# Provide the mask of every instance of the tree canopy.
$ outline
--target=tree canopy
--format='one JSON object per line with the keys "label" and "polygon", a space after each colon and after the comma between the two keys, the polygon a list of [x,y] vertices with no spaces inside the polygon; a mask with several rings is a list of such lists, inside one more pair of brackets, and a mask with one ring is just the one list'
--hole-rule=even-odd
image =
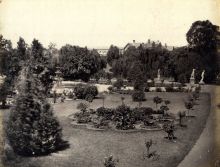
{"label": "tree canopy", "polygon": [[120,52],[118,47],[116,46],[111,45],[107,53],[107,61],[110,66],[112,66],[112,64],[115,60],[119,59],[120,55]]}
{"label": "tree canopy", "polygon": [[76,46],[68,45],[64,45],[60,50],[60,62],[61,70],[65,79],[71,79],[69,80],[77,79],[81,79],[84,81],[88,81],[91,76],[97,72],[105,67],[106,65],[105,61],[102,59],[96,50],[89,50],[86,48],[84,48]]}
{"label": "tree canopy", "polygon": [[190,28],[186,35],[187,38],[186,38],[189,44],[192,48],[197,48],[210,49],[214,49],[216,48],[217,40],[216,36],[217,30],[217,26],[212,24],[209,20],[205,20],[207,21],[195,21]]}

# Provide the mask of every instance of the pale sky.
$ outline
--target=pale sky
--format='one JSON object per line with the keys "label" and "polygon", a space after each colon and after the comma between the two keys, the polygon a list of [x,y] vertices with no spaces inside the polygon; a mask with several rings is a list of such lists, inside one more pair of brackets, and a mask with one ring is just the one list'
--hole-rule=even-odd
{"label": "pale sky", "polygon": [[192,23],[197,20],[205,20],[209,19],[213,24],[220,25],[220,20],[217,16],[220,10],[220,0],[0,0],[0,29],[0,33],[6,38],[11,40],[15,47],[20,35],[29,45],[34,38],[39,40],[45,47],[51,42],[55,43],[59,49],[59,47],[68,43],[74,45],[85,46],[92,48],[108,47],[112,44],[122,47],[128,42],[135,40],[138,42],[147,42],[148,39],[156,40],[160,40],[162,44],[166,43],[173,46],[181,46],[187,44],[185,35]]}

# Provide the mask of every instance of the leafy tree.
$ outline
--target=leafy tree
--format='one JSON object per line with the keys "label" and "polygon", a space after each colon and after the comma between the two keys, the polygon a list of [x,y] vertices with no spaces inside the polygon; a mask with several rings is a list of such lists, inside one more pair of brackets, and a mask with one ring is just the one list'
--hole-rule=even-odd
{"label": "leafy tree", "polygon": [[197,68],[200,72],[201,74],[202,70],[203,70],[207,71],[204,79],[206,83],[209,83],[216,79],[216,77],[219,72],[218,62],[217,45],[217,40],[218,26],[214,25],[208,20],[204,21],[198,21],[194,22],[189,30],[186,35],[188,43],[192,49],[192,51],[198,54],[199,55],[201,60],[196,59],[195,63],[198,62],[202,64],[203,65],[199,67],[201,68]]}
{"label": "leafy tree", "polygon": [[64,143],[62,139],[62,130],[56,117],[54,117],[52,108],[51,107],[47,100],[38,77],[34,74],[31,68],[27,67],[22,70],[22,74],[20,76],[20,80],[18,87],[19,94],[16,99],[15,106],[11,110],[7,127],[6,132],[11,145],[17,154],[30,156],[35,155],[41,155],[50,153],[62,147]]}
{"label": "leafy tree", "polygon": [[150,152],[150,147],[151,147],[153,143],[152,139],[151,139],[148,141],[145,140],[145,145],[147,149],[147,155],[149,158]]}
{"label": "leafy tree", "polygon": [[160,112],[161,110],[164,116],[166,112],[170,110],[169,109],[166,105],[162,105],[161,107],[160,105]]}
{"label": "leafy tree", "polygon": [[117,60],[118,58],[119,60],[120,55],[119,50],[120,49],[116,46],[111,45],[107,53],[107,61],[110,66],[112,66],[113,61]]}
{"label": "leafy tree", "polygon": [[145,93],[142,91],[134,91],[132,95],[132,97],[133,101],[140,102],[147,100],[145,98]]}
{"label": "leafy tree", "polygon": [[93,76],[96,80],[98,82],[100,78],[106,78],[107,77],[107,73],[103,70],[100,70],[93,75]]}
{"label": "leafy tree", "polygon": [[80,103],[77,105],[77,109],[78,109],[83,113],[85,113],[86,112],[88,107],[89,107],[88,104],[84,103],[80,102],[82,103]]}
{"label": "leafy tree", "polygon": [[169,105],[170,103],[170,101],[168,100],[164,100],[165,105]]}
{"label": "leafy tree", "polygon": [[167,123],[163,125],[163,130],[166,132],[168,136],[166,138],[170,140],[172,140],[176,138],[174,135],[175,130],[176,130],[173,123]]}
{"label": "leafy tree", "polygon": [[118,78],[114,84],[112,85],[118,89],[122,89],[120,88],[124,86],[124,82],[123,79],[119,78]]}
{"label": "leafy tree", "polygon": [[123,104],[123,105],[117,107],[115,111],[114,117],[114,121],[116,121],[116,128],[119,129],[123,130],[132,129],[134,128],[134,124],[133,126],[135,120],[132,116],[132,110],[127,106]]}
{"label": "leafy tree", "polygon": [[143,90],[144,84],[144,83],[146,80],[146,78],[144,72],[144,68],[142,64],[140,64],[142,63],[138,61],[133,63],[132,63],[127,75],[128,80],[133,81],[134,85],[134,89],[137,90]]}
{"label": "leafy tree", "polygon": [[53,80],[55,76],[55,70],[51,65],[51,60],[49,55],[45,53],[47,52],[46,51],[42,45],[38,40],[34,39],[32,42],[31,51],[31,55],[29,63],[31,64],[31,68],[32,68],[34,72],[43,84],[45,94],[48,94],[51,89],[53,85]]}
{"label": "leafy tree", "polygon": [[191,47],[196,48],[214,49],[216,48],[217,44],[217,26],[212,24],[209,20],[205,20],[207,21],[195,21],[190,28],[186,35],[187,39],[188,42]]}
{"label": "leafy tree", "polygon": [[189,101],[190,102],[185,102],[185,108],[187,109],[188,113],[187,115],[189,116],[189,113],[190,111],[193,107],[193,102]]}
{"label": "leafy tree", "polygon": [[82,48],[77,46],[65,45],[60,50],[60,64],[65,64],[65,66],[62,66],[61,70],[63,74],[63,77],[66,79],[74,80],[75,79],[82,79],[82,80],[87,82],[91,76],[106,66],[103,64],[105,64],[96,50],[93,50],[91,51],[86,48]]}
{"label": "leafy tree", "polygon": [[163,99],[162,101],[162,98],[161,98],[157,96],[153,98],[153,102],[156,104],[156,108],[157,110],[157,105],[161,103],[162,103]]}
{"label": "leafy tree", "polygon": [[0,101],[2,104],[2,108],[5,108],[6,106],[6,100],[7,96],[12,88],[13,88],[14,79],[15,75],[14,70],[17,68],[12,68],[13,66],[11,65],[16,65],[10,60],[12,60],[12,56],[13,52],[11,41],[4,39],[2,35],[0,35],[0,70],[0,74],[5,76],[3,83],[1,83],[0,88]]}
{"label": "leafy tree", "polygon": [[104,162],[104,166],[107,167],[116,167],[116,165],[119,160],[114,159],[113,156],[114,155],[109,155],[111,156],[105,157]]}
{"label": "leafy tree", "polygon": [[10,90],[11,84],[10,80],[7,79],[9,78],[5,78],[5,79],[1,86],[0,87],[0,101],[2,104],[1,108],[3,108],[3,109],[7,107],[6,104],[7,95],[8,95]]}
{"label": "leafy tree", "polygon": [[[79,84],[75,86],[74,90],[75,96],[79,99],[85,99],[89,101],[94,99],[98,94],[98,90],[96,86],[83,84]],[[91,99],[88,98],[93,98]]]}

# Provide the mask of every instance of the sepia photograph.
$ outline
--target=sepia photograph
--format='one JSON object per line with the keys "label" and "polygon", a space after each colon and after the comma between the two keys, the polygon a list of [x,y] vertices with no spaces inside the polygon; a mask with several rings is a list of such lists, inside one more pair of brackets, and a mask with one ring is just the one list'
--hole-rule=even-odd
{"label": "sepia photograph", "polygon": [[220,167],[220,0],[70,0],[0,0],[0,167]]}

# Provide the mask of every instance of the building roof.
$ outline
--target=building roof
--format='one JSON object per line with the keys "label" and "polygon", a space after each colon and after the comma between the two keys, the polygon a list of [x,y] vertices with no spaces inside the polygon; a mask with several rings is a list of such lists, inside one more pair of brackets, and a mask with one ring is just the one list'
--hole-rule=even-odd
{"label": "building roof", "polygon": [[[147,48],[152,48],[153,42],[155,43],[155,47],[157,47],[160,43],[160,41],[152,41],[148,40],[148,42],[144,43],[135,42],[135,41],[134,39],[132,43],[127,43],[124,48],[124,50],[126,50],[131,46],[135,46],[133,47],[137,48],[142,45],[142,47],[146,49]],[[173,46],[164,46],[162,45],[163,48],[169,50],[173,50]]]}

